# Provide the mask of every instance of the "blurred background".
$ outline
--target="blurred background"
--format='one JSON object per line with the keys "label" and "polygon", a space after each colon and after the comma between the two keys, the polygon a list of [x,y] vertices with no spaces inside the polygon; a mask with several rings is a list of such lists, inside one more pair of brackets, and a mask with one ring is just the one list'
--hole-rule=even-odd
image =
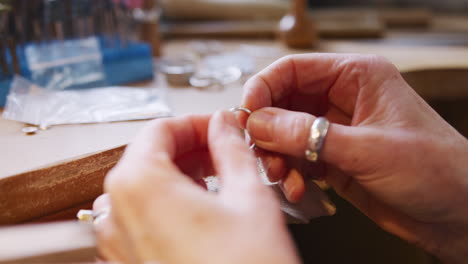
{"label": "blurred background", "polygon": [[[468,0],[163,0],[0,0],[0,107],[4,107],[3,118],[27,124],[30,129],[22,131],[31,136],[41,127],[45,136],[52,125],[95,123],[149,119],[173,114],[206,113],[238,104],[241,97],[241,87],[248,78],[281,56],[307,52],[372,53],[387,57],[396,65],[410,85],[450,123],[464,135],[468,134]],[[309,224],[289,226],[305,263],[438,263],[436,259],[425,252],[383,231],[332,191],[327,190],[338,209],[336,216],[313,219]],[[8,215],[0,214],[0,225],[21,223],[39,219],[46,221],[58,219],[49,216],[89,202],[102,192],[102,182],[96,182],[90,194],[73,196],[73,200],[47,200],[48,204],[60,204],[54,207],[40,207],[40,201],[29,207],[27,199],[20,207],[14,199],[5,203],[17,211]],[[32,139],[28,146],[15,145],[21,155],[0,158],[5,160],[22,159],[23,155],[37,150]],[[96,90],[117,86],[139,87],[143,89],[115,90]],[[68,190],[58,197],[68,197],[72,191]],[[78,125],[75,131],[92,128]],[[92,146],[85,149],[99,151],[98,147]],[[6,161],[2,168],[14,163]],[[0,138],[3,131],[13,131],[0,128]],[[37,156],[48,156],[40,151]],[[2,122],[7,127],[12,123]]]}
{"label": "blurred background", "polygon": [[427,0],[428,1],[420,0],[350,0],[352,1],[340,0],[318,1],[309,0],[310,6],[313,7],[334,7],[338,6],[349,7],[363,6],[368,7],[412,7],[410,8],[419,7],[430,8],[433,10],[449,12],[466,12],[468,9],[468,1],[464,0],[449,0],[445,1]]}

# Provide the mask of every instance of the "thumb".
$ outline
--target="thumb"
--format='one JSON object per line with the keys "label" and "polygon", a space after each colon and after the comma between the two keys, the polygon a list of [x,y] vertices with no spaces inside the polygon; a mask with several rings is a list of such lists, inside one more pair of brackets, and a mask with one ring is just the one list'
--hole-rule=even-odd
{"label": "thumb", "polygon": [[[277,108],[267,107],[252,113],[247,122],[247,128],[250,135],[258,147],[271,151],[298,157],[305,157],[311,127],[316,118],[315,116],[302,112],[295,112]],[[324,144],[318,158],[345,171],[354,171],[354,166],[360,164],[359,160],[364,160],[367,155],[366,146],[369,141],[365,140],[368,133],[366,128],[351,127],[331,123]]]}

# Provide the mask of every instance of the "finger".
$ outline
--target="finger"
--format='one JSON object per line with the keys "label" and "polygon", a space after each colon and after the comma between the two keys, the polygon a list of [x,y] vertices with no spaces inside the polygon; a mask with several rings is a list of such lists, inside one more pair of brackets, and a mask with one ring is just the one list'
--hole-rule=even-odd
{"label": "finger", "polygon": [[111,217],[102,218],[94,224],[95,228],[95,232],[97,240],[98,250],[100,258],[104,259],[109,262],[128,263],[137,263],[136,257],[131,251],[132,246],[128,241],[124,235],[122,231],[115,223]]}
{"label": "finger", "polygon": [[209,131],[209,148],[211,153],[214,166],[222,182],[222,187],[221,192],[238,194],[239,191],[243,191],[255,189],[262,185],[261,180],[258,174],[256,162],[254,155],[246,143],[242,132],[237,124],[234,114],[230,112],[225,111],[223,112],[217,112],[211,119]]}
{"label": "finger", "polygon": [[143,158],[148,161],[150,157],[157,156],[153,154],[166,154],[172,160],[188,152],[202,149],[206,149],[207,143],[207,133],[210,116],[206,115],[194,115],[167,119],[159,119],[151,121],[138,135],[135,139],[135,141],[131,143],[124,156],[131,156],[135,158]]}
{"label": "finger", "polygon": [[95,220],[94,224],[100,258],[106,259],[106,261],[126,263],[135,263],[135,258],[131,252],[131,246],[125,236],[115,223],[114,221],[108,212],[109,212],[111,206],[110,201],[110,197],[107,193],[98,197],[93,204],[93,213],[99,215]]}
{"label": "finger", "polygon": [[365,86],[371,87],[382,82],[389,76],[377,73],[386,72],[395,75],[399,74],[394,66],[381,57],[375,56],[368,56],[349,54],[299,54],[285,57],[274,63],[250,79],[244,86],[244,91],[243,106],[253,111],[270,106],[277,106],[277,103],[295,92],[311,95],[327,95],[331,103],[336,106],[349,115],[353,114],[360,89]]}
{"label": "finger", "polygon": [[[257,145],[261,148],[271,151],[277,152],[302,158],[305,154],[305,150],[307,149],[311,126],[316,118],[310,114],[289,111],[277,108],[265,108],[253,113],[248,120],[247,126],[249,133]],[[333,164],[345,170],[351,170],[356,163],[356,158],[365,159],[368,155],[365,147],[371,147],[369,142],[366,137],[368,129],[356,127],[349,127],[331,123],[323,147],[319,156],[320,159]]]}
{"label": "finger", "polygon": [[208,123],[210,116],[187,116],[176,118],[155,120],[149,123],[138,135],[135,140],[127,148],[122,158],[117,165],[107,176],[105,182],[105,190],[113,196],[112,200],[118,200],[125,204],[120,206],[126,207],[129,199],[138,199],[145,200],[142,195],[155,192],[155,189],[160,189],[161,193],[167,193],[177,192],[178,188],[188,184],[193,185],[193,181],[184,175],[180,170],[175,163],[176,158],[188,153],[200,149],[206,149]]}
{"label": "finger", "polygon": [[283,180],[282,179],[281,185],[283,192],[288,200],[293,203],[297,203],[301,200],[305,193],[307,184],[305,182],[312,180],[323,180],[326,174],[326,165],[322,162],[310,162],[304,159],[287,156],[286,161],[288,169]]}
{"label": "finger", "polygon": [[301,201],[306,189],[304,178],[301,174],[296,168],[291,168],[288,172],[286,176],[282,181],[280,186],[288,201],[292,203],[296,203],[300,201]]}
{"label": "finger", "polygon": [[113,207],[112,214],[116,222],[128,237],[128,241],[134,245],[136,255],[145,256],[151,252],[143,250],[147,247],[141,244],[139,239],[146,230],[140,228],[143,226],[156,224],[150,220],[158,219],[158,225],[166,225],[161,229],[165,229],[174,221],[167,221],[179,212],[174,208],[183,208],[202,195],[206,195],[204,191],[196,187],[192,179],[183,174],[175,163],[175,159],[195,150],[202,148],[206,149],[207,133],[209,116],[188,116],[179,118],[163,119],[150,123],[139,135],[133,143],[129,145],[123,157],[107,176],[105,182],[105,189],[110,195]]}
{"label": "finger", "polygon": [[[326,169],[324,162],[317,162],[313,163],[305,160],[292,157],[285,157],[281,154],[260,149],[256,149],[256,155],[261,158],[269,181],[275,183],[281,181],[280,185],[288,201],[295,203],[300,201],[305,191],[305,181],[310,179],[321,180],[325,177]],[[301,175],[301,178],[296,177]]]}
{"label": "finger", "polygon": [[256,148],[255,153],[257,157],[261,159],[265,172],[270,182],[275,183],[281,180],[286,176],[287,168],[285,157],[281,154],[268,151],[258,148]]}
{"label": "finger", "polygon": [[137,142],[132,143],[128,151],[132,153],[134,159],[148,160],[148,158],[160,155],[167,155],[169,159],[173,160],[182,172],[192,178],[195,182],[203,187],[207,187],[200,178],[210,175],[213,171],[209,155],[202,152],[207,152],[207,145],[206,140],[209,120],[209,116],[190,116],[186,117],[159,120],[155,121],[147,126],[140,134]]}
{"label": "finger", "polygon": [[187,153],[201,149],[206,149],[207,135],[209,116],[187,116],[176,118],[155,120],[149,123],[138,135],[134,141],[127,148],[122,158],[117,165],[106,177],[105,186],[106,191],[112,194],[113,189],[117,192],[134,191],[140,189],[141,193],[152,192],[151,188],[155,185],[169,188],[168,184],[175,186],[189,182],[193,182],[181,172],[175,163],[175,160]]}

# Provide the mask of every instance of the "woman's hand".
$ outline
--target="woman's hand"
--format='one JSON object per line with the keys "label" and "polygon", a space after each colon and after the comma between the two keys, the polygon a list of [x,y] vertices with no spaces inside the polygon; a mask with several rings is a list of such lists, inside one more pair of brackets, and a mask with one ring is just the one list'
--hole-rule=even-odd
{"label": "woman's hand", "polygon": [[421,99],[403,79],[396,68],[383,58],[372,56],[322,54],[288,56],[275,63],[252,78],[245,86],[243,106],[255,112],[246,120],[246,116],[240,116],[258,147],[271,152],[265,158],[266,167],[274,180],[282,179],[286,195],[292,200],[297,200],[304,191],[304,180],[297,170],[291,170],[284,157],[292,156],[303,159],[311,126],[316,116],[326,116],[332,123],[319,158],[327,164],[326,170],[313,168],[308,173],[320,173],[336,191],[360,209],[384,229],[420,246],[450,262],[462,262],[468,260],[468,142]]}
{"label": "woman's hand", "polygon": [[[207,116],[195,116],[157,120],[150,123],[127,149],[123,157],[118,164],[108,175],[105,182],[105,189],[108,194],[97,199],[94,206],[95,213],[104,212],[112,205],[111,214],[107,217],[98,217],[95,222],[100,253],[106,260],[129,263],[219,263],[299,263],[293,244],[287,232],[279,205],[270,189],[263,185],[258,175],[255,159],[245,142],[233,114],[229,112],[218,112],[211,119]],[[217,194],[206,192],[201,177],[218,174],[221,181],[221,190]]]}

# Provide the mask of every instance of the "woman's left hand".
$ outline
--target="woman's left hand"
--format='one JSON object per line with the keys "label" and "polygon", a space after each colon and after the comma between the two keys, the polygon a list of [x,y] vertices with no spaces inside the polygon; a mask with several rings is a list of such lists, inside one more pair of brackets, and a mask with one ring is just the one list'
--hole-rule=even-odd
{"label": "woman's left hand", "polygon": [[[108,261],[131,263],[155,262],[160,263],[217,263],[300,263],[287,230],[279,205],[270,189],[263,185],[257,172],[255,157],[246,144],[233,114],[229,112],[218,112],[211,119],[207,116],[192,116],[152,121],[128,148],[116,167],[108,175],[104,184],[107,194],[97,199],[94,206],[95,212],[104,211],[108,208],[112,208],[108,216],[98,218],[95,223],[100,255]],[[221,190],[217,193],[210,193],[205,190],[201,178],[209,175],[219,175],[221,182]]]}

